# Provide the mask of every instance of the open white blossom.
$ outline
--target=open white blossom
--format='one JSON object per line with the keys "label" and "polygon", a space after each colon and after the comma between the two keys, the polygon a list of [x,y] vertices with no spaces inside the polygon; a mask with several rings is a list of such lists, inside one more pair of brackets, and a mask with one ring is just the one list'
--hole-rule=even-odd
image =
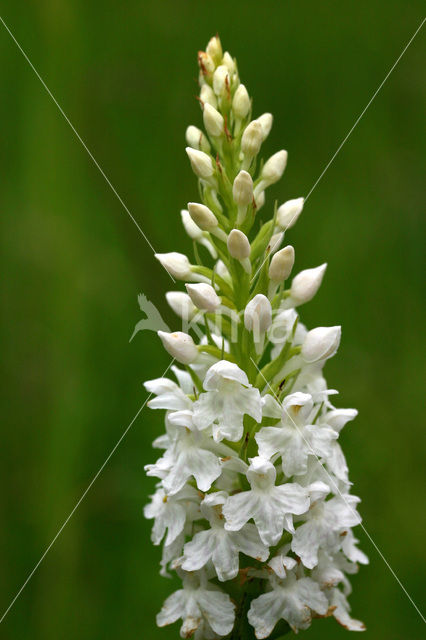
{"label": "open white blossom", "polygon": [[297,272],[289,282],[296,253],[286,236],[303,211],[304,198],[288,199],[263,223],[258,213],[263,206],[266,215],[268,187],[280,179],[287,163],[287,151],[272,149],[272,155],[263,157],[263,144],[271,130],[273,119],[271,113],[258,114],[248,90],[240,81],[237,61],[223,48],[217,35],[198,54],[201,111],[205,130],[191,124],[186,130],[187,156],[198,183],[198,193],[181,213],[184,228],[193,244],[193,257],[164,246],[156,257],[174,278],[181,281],[180,290],[167,292],[167,300],[182,326],[168,330],[163,321],[157,333],[165,349],[180,365],[170,367],[177,381],[164,377],[145,382],[149,408],[164,410],[165,429],[153,440],[158,459],[145,467],[147,475],[157,481],[144,515],[153,522],[151,534],[153,545],[161,545],[160,574],[167,577],[177,575],[184,585],[167,598],[157,618],[159,627],[181,621],[180,637],[201,640],[244,637],[274,638],[292,628],[295,633],[308,627],[315,617],[333,616],[347,630],[362,631],[365,625],[350,615],[351,578],[367,560],[352,530],[361,520],[355,509],[360,499],[352,495],[348,466],[339,438],[344,425],[356,417],[356,410],[334,407],[336,390],[329,387],[323,373],[328,360],[336,354],[341,338],[340,326],[309,328],[302,323],[299,310],[319,292],[327,264]]}
{"label": "open white blossom", "polygon": [[239,552],[263,562],[268,558],[269,550],[262,542],[256,527],[252,524],[246,524],[240,531],[232,532],[224,528],[225,520],[222,512],[222,508],[228,497],[225,492],[216,492],[206,496],[201,504],[201,513],[208,521],[211,528],[197,533],[192,540],[184,546],[184,560],[181,567],[189,572],[202,568],[211,560],[216,571],[219,580],[224,581],[232,579],[237,575],[239,568]]}
{"label": "open white blossom", "polygon": [[309,501],[306,490],[294,483],[287,483],[276,487],[276,469],[270,461],[260,457],[252,458],[246,475],[252,490],[242,492],[228,498],[223,508],[223,513],[226,519],[225,528],[231,531],[239,531],[252,517],[257,527],[262,541],[267,545],[274,545],[278,543],[283,533],[284,528],[289,531],[293,530],[292,514],[303,514],[309,508]]}
{"label": "open white blossom", "polygon": [[328,609],[328,600],[316,582],[308,577],[297,578],[294,573],[290,573],[283,581],[272,577],[270,583],[271,591],[261,595],[252,601],[248,616],[250,624],[255,628],[256,638],[260,639],[267,638],[273,630],[277,622],[281,619],[285,620],[295,632],[300,629],[305,629],[309,627],[313,612],[324,616]]}
{"label": "open white blossom", "polygon": [[197,637],[197,631],[201,631],[197,638],[212,637],[208,635],[211,630],[219,636],[227,636],[232,629],[235,615],[234,611],[235,607],[232,603],[228,595],[221,591],[207,580],[204,574],[183,573],[183,588],[175,592],[167,598],[157,618],[157,624],[161,627],[181,619],[183,623],[180,632],[182,638]]}
{"label": "open white blossom", "polygon": [[243,417],[246,413],[259,423],[261,419],[261,403],[259,390],[250,385],[246,373],[233,363],[223,360],[213,365],[206,374],[203,385],[206,393],[201,394],[199,398],[194,404],[194,423],[201,430],[213,425],[213,437],[217,440],[225,439],[232,441],[237,441],[241,439],[243,432]]}
{"label": "open white blossom", "polygon": [[260,454],[268,459],[278,453],[281,457],[283,473],[289,477],[295,474],[302,474],[306,472],[308,455],[312,454],[322,458],[327,457],[331,451],[331,442],[337,438],[338,434],[329,427],[310,424],[313,411],[313,400],[311,395],[298,392],[287,397],[282,405],[280,422],[277,426],[269,427],[263,427],[256,436]]}
{"label": "open white blossom", "polygon": [[192,522],[198,516],[200,497],[196,489],[189,485],[186,485],[177,493],[169,497],[161,486],[152,497],[152,502],[145,507],[144,512],[145,517],[150,519],[154,517],[155,521],[152,531],[152,540],[155,545],[160,544],[167,530],[167,533],[164,544],[167,546],[171,545],[182,532],[188,517]]}
{"label": "open white blossom", "polygon": [[318,564],[318,551],[321,545],[327,549],[337,545],[340,534],[344,535],[347,529],[360,523],[360,518],[355,509],[359,500],[356,496],[348,495],[342,495],[327,501],[319,501],[313,504],[310,510],[304,517],[305,522],[297,528],[292,541],[292,549],[302,560],[304,565],[311,570]]}

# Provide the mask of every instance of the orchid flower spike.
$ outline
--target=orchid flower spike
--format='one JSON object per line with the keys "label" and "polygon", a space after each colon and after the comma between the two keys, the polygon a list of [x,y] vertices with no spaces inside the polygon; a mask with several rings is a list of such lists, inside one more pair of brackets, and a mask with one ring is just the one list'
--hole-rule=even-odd
{"label": "orchid flower spike", "polygon": [[153,522],[151,538],[154,545],[162,545],[161,575],[177,574],[183,585],[167,598],[156,619],[159,627],[180,622],[179,637],[197,640],[224,638],[275,638],[290,629],[296,633],[322,621],[314,619],[333,616],[347,630],[361,631],[366,627],[349,613],[350,577],[369,559],[359,550],[353,529],[361,522],[357,510],[359,499],[351,493],[349,467],[338,439],[344,426],[356,418],[357,410],[337,408],[330,403],[337,390],[329,389],[323,371],[327,361],[337,353],[341,336],[341,326],[306,328],[299,317],[300,306],[312,300],[321,285],[327,264],[303,270],[293,276],[295,253],[292,245],[283,246],[286,231],[294,225],[303,210],[304,198],[289,199],[275,210],[266,199],[268,187],[281,179],[287,163],[287,152],[282,149],[264,161],[260,157],[263,143],[270,134],[273,121],[271,113],[256,114],[247,87],[241,83],[237,61],[223,48],[218,36],[213,36],[198,56],[202,122],[186,128],[186,152],[198,183],[198,198],[181,211],[182,225],[193,246],[193,258],[174,250],[155,256],[181,288],[165,294],[183,330],[172,331],[146,305],[147,324],[153,325],[167,353],[173,358],[170,375],[145,382],[150,408],[164,411],[164,430],[152,443],[161,455],[144,469],[157,483],[143,514]]}

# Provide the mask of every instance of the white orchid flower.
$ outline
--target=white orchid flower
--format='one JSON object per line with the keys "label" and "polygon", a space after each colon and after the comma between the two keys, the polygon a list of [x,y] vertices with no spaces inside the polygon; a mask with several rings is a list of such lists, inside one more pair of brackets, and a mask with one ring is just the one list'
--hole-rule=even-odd
{"label": "white orchid flower", "polygon": [[343,495],[327,501],[321,501],[314,503],[308,513],[303,516],[304,523],[296,529],[292,542],[292,550],[301,558],[303,563],[307,568],[312,569],[318,564],[318,551],[321,545],[326,549],[338,544],[339,533],[344,535],[345,530],[360,523],[361,519],[355,509],[359,500],[356,496],[348,495]]}
{"label": "white orchid flower", "polygon": [[151,503],[145,506],[144,511],[145,518],[154,519],[154,524],[151,538],[154,545],[159,545],[167,532],[164,544],[167,546],[173,543],[178,536],[184,529],[185,524],[189,518],[190,522],[194,521],[199,513],[200,496],[195,488],[189,485],[185,485],[182,490],[169,497],[161,486],[157,490],[157,491],[151,498]]}
{"label": "white orchid flower", "polygon": [[225,522],[222,509],[228,498],[226,492],[218,492],[206,495],[201,505],[201,513],[208,521],[211,528],[201,531],[194,536],[193,540],[187,543],[184,548],[184,560],[181,567],[187,571],[193,571],[202,568],[211,560],[220,581],[230,580],[236,577],[239,569],[239,552],[263,562],[268,558],[269,548],[262,543],[255,524],[247,524],[239,531],[232,532],[224,528]]}
{"label": "white orchid flower", "polygon": [[257,527],[262,541],[266,545],[276,545],[282,536],[284,528],[289,531],[293,531],[292,514],[303,514],[308,509],[309,503],[307,491],[295,483],[288,483],[275,487],[276,473],[274,465],[269,461],[261,457],[256,457],[250,460],[250,465],[246,475],[252,489],[229,497],[223,508],[223,513],[226,519],[225,528],[230,531],[239,531],[252,517]]}
{"label": "white orchid flower", "polygon": [[162,627],[182,619],[183,623],[180,632],[181,638],[189,638],[200,629],[203,631],[206,624],[210,627],[213,632],[222,637],[228,635],[232,629],[235,616],[234,612],[235,606],[231,601],[229,596],[207,580],[204,574],[183,573],[183,588],[175,592],[167,598],[160,612],[157,616],[157,626]]}
{"label": "white orchid flower", "polygon": [[298,392],[287,397],[282,405],[281,420],[277,426],[263,427],[256,436],[256,441],[259,447],[260,455],[271,459],[276,453],[281,457],[283,473],[288,477],[297,474],[304,474],[307,469],[307,459],[310,454],[320,457],[327,457],[330,452],[330,443],[339,436],[331,427],[315,425],[310,423],[314,406],[312,396]]}
{"label": "white orchid flower", "polygon": [[255,630],[256,638],[260,639],[267,638],[271,633],[279,620],[285,620],[296,633],[300,629],[307,629],[311,622],[313,612],[319,615],[325,615],[328,609],[328,600],[316,582],[310,578],[304,577],[298,579],[294,573],[290,573],[283,581],[273,577],[270,581],[271,591],[261,595],[252,601],[248,616],[248,620]]}
{"label": "white orchid flower", "polygon": [[235,442],[241,439],[243,432],[243,418],[246,413],[259,423],[261,420],[261,402],[259,390],[251,386],[246,373],[235,364],[221,359],[207,371],[203,385],[206,393],[201,394],[199,398],[194,404],[193,409],[194,413],[193,420],[198,429],[205,429],[213,424],[213,438],[218,441],[225,439]]}

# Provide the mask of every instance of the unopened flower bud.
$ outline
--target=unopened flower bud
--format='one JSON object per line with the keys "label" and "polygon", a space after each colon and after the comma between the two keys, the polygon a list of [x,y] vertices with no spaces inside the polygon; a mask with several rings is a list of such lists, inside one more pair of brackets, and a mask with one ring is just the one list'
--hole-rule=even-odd
{"label": "unopened flower bud", "polygon": [[286,150],[281,150],[270,157],[264,165],[262,169],[261,176],[261,180],[266,184],[270,185],[276,182],[281,178],[286,166],[288,154]]}
{"label": "unopened flower bud", "polygon": [[208,84],[204,84],[201,88],[200,93],[200,100],[203,105],[209,104],[215,108],[217,108],[217,99],[212,88]]}
{"label": "unopened flower bud", "polygon": [[269,255],[271,256],[278,251],[281,245],[284,236],[284,232],[278,232],[273,235],[270,240],[268,244]]}
{"label": "unopened flower bud", "polygon": [[197,309],[188,294],[180,291],[170,291],[166,293],[166,299],[169,305],[176,314],[184,320],[188,321],[192,319],[197,313]]}
{"label": "unopened flower bud", "polygon": [[187,257],[183,254],[176,252],[169,252],[171,253],[155,254],[155,258],[159,260],[162,265],[172,277],[181,280],[189,279],[191,275],[191,265]]}
{"label": "unopened flower bud", "polygon": [[232,257],[238,260],[242,260],[248,258],[251,250],[249,241],[246,235],[241,231],[237,229],[233,229],[229,234],[227,243],[228,251]]}
{"label": "unopened flower bud", "polygon": [[248,114],[250,109],[250,97],[244,84],[240,84],[236,90],[233,98],[232,107],[234,113],[236,117],[241,119],[245,118]]}
{"label": "unopened flower bud", "polygon": [[295,276],[292,282],[291,289],[291,297],[296,304],[299,305],[309,301],[314,297],[320,286],[327,266],[327,264],[325,263],[317,267],[304,270]]}
{"label": "unopened flower bud", "polygon": [[231,277],[229,272],[226,266],[223,262],[223,261],[219,259],[216,263],[215,268],[215,270],[218,276],[219,276],[227,282],[231,282]]}
{"label": "unopened flower bud", "polygon": [[182,223],[186,232],[191,239],[196,240],[201,240],[203,237],[203,232],[193,220],[189,213],[189,211],[185,210],[181,210],[181,215]]}
{"label": "unopened flower bud", "polygon": [[254,196],[257,210],[261,210],[260,209],[265,203],[265,194],[264,190],[259,191],[261,192],[256,192],[256,189],[254,192]]}
{"label": "unopened flower bud", "polygon": [[191,148],[209,153],[210,149],[210,145],[206,137],[202,131],[198,128],[190,124],[186,130],[185,136],[187,143]]}
{"label": "unopened flower bud", "polygon": [[262,130],[263,141],[267,138],[271,130],[273,122],[273,117],[271,113],[265,113],[263,114],[257,118],[257,121],[261,124]]}
{"label": "unopened flower bud", "polygon": [[213,90],[216,96],[222,96],[226,91],[226,86],[230,87],[229,71],[226,65],[221,65],[216,68],[213,77]]}
{"label": "unopened flower bud", "polygon": [[197,150],[190,147],[186,147],[186,151],[191,163],[192,168],[195,174],[200,178],[207,179],[213,175],[214,169],[210,156],[202,151]]}
{"label": "unopened flower bud", "polygon": [[243,206],[247,206],[252,203],[253,195],[253,181],[251,175],[242,169],[236,177],[233,184],[233,198],[236,204]]}
{"label": "unopened flower bud", "polygon": [[164,331],[158,331],[158,335],[160,338],[166,351],[175,359],[182,364],[190,364],[198,357],[198,350],[191,336],[180,331],[172,333],[162,332]]}
{"label": "unopened flower bud", "polygon": [[262,126],[258,121],[254,120],[248,124],[243,133],[241,141],[241,148],[245,156],[247,156],[250,160],[259,153],[263,139]]}
{"label": "unopened flower bud", "polygon": [[202,75],[206,77],[211,77],[215,69],[215,64],[212,57],[207,53],[203,51],[198,51],[198,62]]}
{"label": "unopened flower bud", "polygon": [[227,67],[228,70],[230,75],[232,76],[236,69],[235,62],[230,53],[226,51],[223,55],[223,57],[222,64]]}
{"label": "unopened flower bud", "polygon": [[195,306],[202,310],[213,312],[221,305],[221,299],[212,286],[206,283],[198,283],[196,284],[186,284],[185,286],[190,297]]}
{"label": "unopened flower bud", "polygon": [[304,197],[293,199],[286,202],[279,207],[277,213],[277,223],[280,228],[284,230],[291,228],[295,224],[303,209],[304,201]]}
{"label": "unopened flower bud", "polygon": [[244,323],[247,330],[256,332],[257,330],[260,334],[264,334],[268,330],[272,323],[272,310],[270,301],[264,294],[257,294],[247,305],[244,312]]}
{"label": "unopened flower bud", "polygon": [[218,226],[218,221],[216,217],[212,211],[206,206],[202,204],[189,202],[188,205],[188,210],[190,215],[192,219],[198,227],[204,231],[210,231]]}
{"label": "unopened flower bud", "polygon": [[279,283],[287,279],[290,274],[293,267],[295,258],[294,249],[290,244],[284,248],[278,251],[272,258],[269,268],[269,278],[273,281]]}
{"label": "unopened flower bud", "polygon": [[204,125],[208,134],[214,137],[218,137],[222,135],[224,131],[224,120],[222,116],[214,107],[209,104],[205,104],[203,113],[203,117]]}
{"label": "unopened flower bud", "polygon": [[222,50],[221,41],[217,35],[210,39],[208,43],[206,48],[206,52],[213,60],[215,64],[219,64],[221,62],[223,53],[222,54]]}
{"label": "unopened flower bud", "polygon": [[302,346],[301,355],[304,361],[308,363],[312,363],[332,357],[336,352],[339,346],[341,337],[341,326],[334,326],[332,327],[318,327],[308,332]]}

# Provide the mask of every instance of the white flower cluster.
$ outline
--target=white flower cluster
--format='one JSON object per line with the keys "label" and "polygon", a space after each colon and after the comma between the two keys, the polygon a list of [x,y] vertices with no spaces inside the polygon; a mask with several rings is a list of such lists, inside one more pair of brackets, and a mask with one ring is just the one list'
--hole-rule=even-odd
{"label": "white flower cluster", "polygon": [[[276,208],[273,219],[261,225],[258,214],[265,201],[265,190],[283,175],[288,153],[280,150],[263,163],[258,160],[261,147],[272,127],[271,113],[252,119],[252,102],[244,85],[240,83],[236,62],[222,47],[216,36],[199,55],[201,104],[206,133],[191,125],[187,130],[187,154],[199,182],[201,203],[190,203],[182,215],[183,226],[194,242],[195,264],[178,252],[156,255],[173,277],[186,281],[186,292],[168,292],[167,302],[190,328],[173,333],[158,332],[165,348],[182,367],[172,366],[177,382],[162,377],[144,384],[153,396],[148,406],[165,410],[166,432],[153,443],[165,452],[155,463],[146,466],[147,475],[160,479],[144,515],[153,520],[152,541],[156,546],[163,542],[162,575],[176,570],[184,585],[167,599],[157,619],[159,627],[182,619],[181,638],[270,638],[308,628],[313,617],[333,616],[347,629],[361,631],[365,625],[350,617],[347,597],[351,590],[347,575],[357,572],[357,565],[369,561],[357,548],[352,528],[361,521],[355,509],[360,499],[350,494],[347,463],[337,439],[342,428],[358,414],[354,409],[335,409],[329,397],[338,392],[328,389],[322,373],[325,362],[338,351],[341,327],[321,327],[308,331],[299,320],[297,308],[316,295],[327,265],[301,271],[285,286],[294,264],[294,247],[281,247],[285,231],[293,225],[303,209],[303,198],[293,199]],[[203,264],[197,244],[207,249]]]}

